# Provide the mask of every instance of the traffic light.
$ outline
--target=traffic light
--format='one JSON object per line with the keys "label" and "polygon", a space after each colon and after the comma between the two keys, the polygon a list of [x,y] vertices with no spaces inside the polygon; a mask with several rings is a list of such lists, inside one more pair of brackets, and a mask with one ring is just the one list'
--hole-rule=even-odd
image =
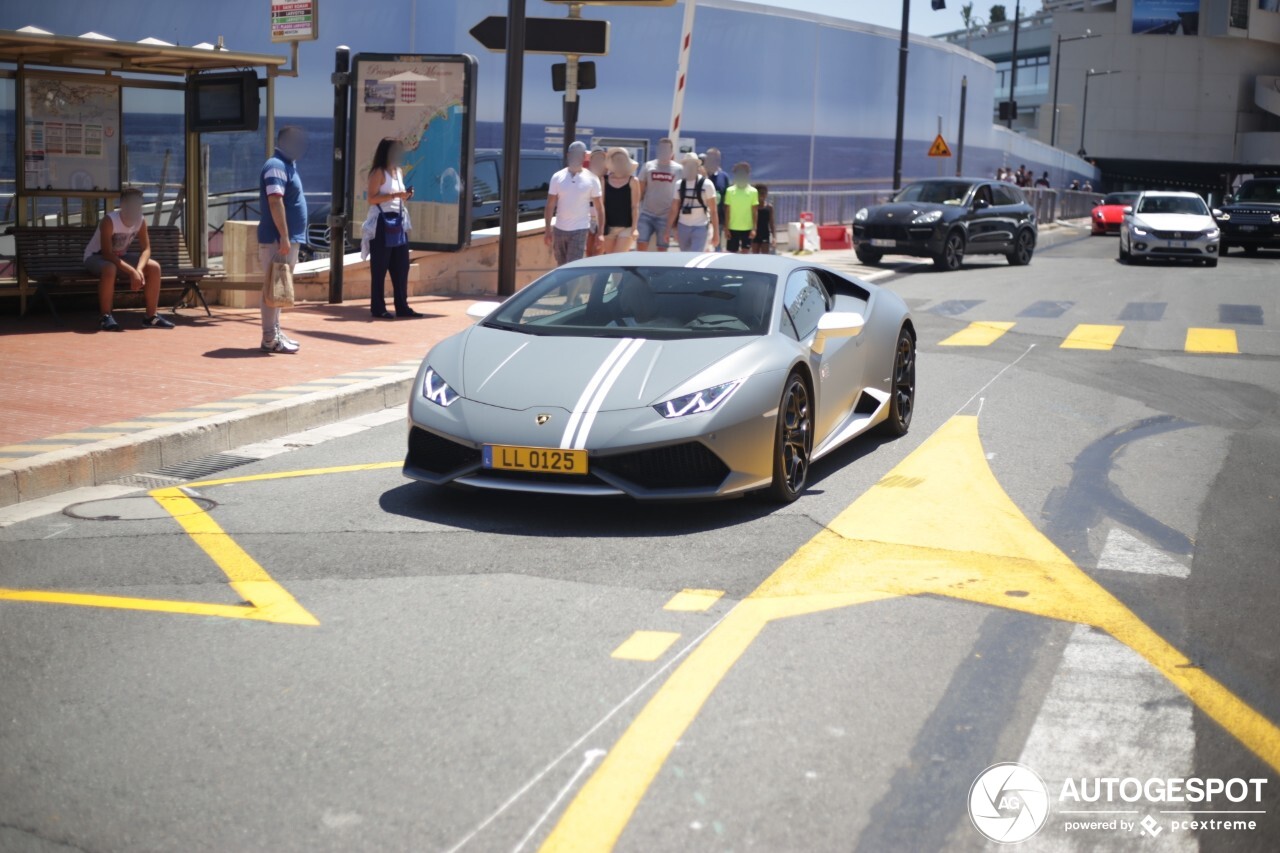
{"label": "traffic light", "polygon": [[932,9],[936,11],[940,10],[944,10],[946,6],[945,0],[932,0]]}

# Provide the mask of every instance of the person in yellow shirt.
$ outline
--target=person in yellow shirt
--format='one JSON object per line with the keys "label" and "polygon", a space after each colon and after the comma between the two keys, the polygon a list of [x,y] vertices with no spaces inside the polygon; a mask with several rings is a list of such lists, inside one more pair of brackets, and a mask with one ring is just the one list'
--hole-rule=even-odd
{"label": "person in yellow shirt", "polygon": [[757,189],[750,185],[750,165],[744,161],[735,164],[732,171],[733,183],[725,192],[723,201],[727,214],[727,230],[729,235],[727,243],[727,251],[731,253],[751,253],[754,236],[758,227],[759,203],[759,195]]}

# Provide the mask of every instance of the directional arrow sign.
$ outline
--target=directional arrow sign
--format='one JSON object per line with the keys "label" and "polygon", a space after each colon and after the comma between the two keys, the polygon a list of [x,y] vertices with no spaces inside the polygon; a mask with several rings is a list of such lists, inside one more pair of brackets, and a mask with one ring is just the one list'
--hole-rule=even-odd
{"label": "directional arrow sign", "polygon": [[[577,55],[604,55],[608,53],[610,28],[608,21],[591,19],[530,17],[526,19],[526,53]],[[500,53],[506,49],[507,21],[506,16],[489,16],[470,30],[470,34],[488,50]]]}

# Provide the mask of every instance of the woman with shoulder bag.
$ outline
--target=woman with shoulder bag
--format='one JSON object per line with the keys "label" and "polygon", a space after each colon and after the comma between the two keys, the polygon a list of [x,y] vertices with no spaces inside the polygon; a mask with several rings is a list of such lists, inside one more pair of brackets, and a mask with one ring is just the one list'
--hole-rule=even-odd
{"label": "woman with shoulder bag", "polygon": [[[367,188],[370,215],[365,224],[365,233],[372,229],[372,238],[367,240],[371,279],[371,311],[374,318],[386,319],[424,316],[410,308],[407,300],[410,263],[408,243],[409,219],[405,202],[412,198],[414,189],[405,187],[400,166],[403,156],[403,146],[397,139],[387,137],[380,141],[375,152],[368,179]],[[388,271],[391,275],[395,315],[387,311],[384,291],[385,279]]]}

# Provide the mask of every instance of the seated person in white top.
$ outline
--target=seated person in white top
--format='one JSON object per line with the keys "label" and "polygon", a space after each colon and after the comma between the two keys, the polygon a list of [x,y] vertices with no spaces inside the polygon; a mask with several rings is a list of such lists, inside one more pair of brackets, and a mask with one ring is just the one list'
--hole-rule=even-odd
{"label": "seated person in white top", "polygon": [[[100,329],[106,331],[123,331],[112,315],[116,280],[118,276],[126,277],[132,290],[144,290],[146,315],[143,326],[153,328],[173,328],[173,323],[157,315],[161,276],[161,267],[151,256],[149,236],[143,213],[143,195],[141,190],[130,187],[121,192],[120,208],[104,217],[84,251],[84,264],[87,270],[99,277]],[[128,251],[136,236],[139,249],[134,253]]]}

